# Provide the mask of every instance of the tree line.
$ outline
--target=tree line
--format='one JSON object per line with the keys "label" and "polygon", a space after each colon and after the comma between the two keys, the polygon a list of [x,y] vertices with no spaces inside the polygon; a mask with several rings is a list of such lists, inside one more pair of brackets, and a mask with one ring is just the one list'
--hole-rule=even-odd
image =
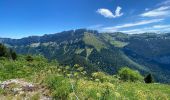
{"label": "tree line", "polygon": [[17,55],[15,51],[11,49],[9,49],[1,43],[0,44],[0,57],[4,57],[9,59],[16,60],[17,59]]}

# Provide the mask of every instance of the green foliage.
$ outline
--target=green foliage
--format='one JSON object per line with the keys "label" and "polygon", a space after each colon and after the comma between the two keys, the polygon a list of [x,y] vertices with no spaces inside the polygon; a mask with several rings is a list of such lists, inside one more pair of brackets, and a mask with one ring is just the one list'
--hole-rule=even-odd
{"label": "green foliage", "polygon": [[[168,100],[170,97],[170,90],[169,85],[153,84],[149,84],[130,82],[121,82],[117,81],[116,83],[104,82],[102,83],[93,81],[89,81],[81,79],[79,79],[76,88],[76,94],[79,98],[81,100],[87,99],[94,100],[120,100],[124,99],[131,100],[155,100],[159,98],[161,100]],[[70,98],[75,98],[74,95],[69,94],[71,95]]]}
{"label": "green foliage", "polygon": [[25,56],[19,56],[17,60],[13,61],[8,60],[10,59],[5,58],[0,60],[0,80],[3,80],[17,78],[24,78],[29,77],[34,74],[39,72],[42,70],[46,70],[44,69],[50,65],[50,63],[48,63],[46,59],[41,56],[39,57],[40,56],[35,56],[34,58],[35,60],[31,63],[25,60]]}
{"label": "green foliage", "polygon": [[83,40],[86,44],[91,46],[95,47],[96,50],[101,51],[99,50],[103,49],[108,47],[103,43],[105,42],[103,42],[97,37],[93,34],[89,33],[86,32],[84,35]]}
{"label": "green foliage", "polygon": [[32,56],[28,55],[26,58],[27,61],[32,62],[34,60]]}
{"label": "green foliage", "polygon": [[4,92],[4,91],[1,87],[0,89],[0,94],[1,96]]}
{"label": "green foliage", "polygon": [[53,75],[49,75],[51,76],[48,76],[46,80],[46,84],[52,92],[52,97],[53,95],[54,99],[58,100],[56,99],[62,99],[63,100],[67,99],[69,94],[71,91],[71,85],[69,81],[70,80],[62,76]]}
{"label": "green foliage", "polygon": [[16,52],[14,52],[11,48],[10,50],[10,54],[12,59],[15,60],[17,59],[17,55]]}
{"label": "green foliage", "polygon": [[7,57],[8,56],[8,52],[6,47],[2,44],[0,42],[0,57]]}
{"label": "green foliage", "polygon": [[148,74],[144,79],[145,83],[153,83],[153,78],[151,74]]}
{"label": "green foliage", "polygon": [[[1,48],[2,51],[7,51],[6,53],[1,53],[4,55],[0,59],[0,81],[16,78],[27,79],[43,87],[47,91],[47,96],[51,96],[55,99],[59,99],[65,100],[70,99],[75,100],[77,96],[81,100],[119,100],[123,99],[132,100],[168,100],[170,97],[170,86],[163,84],[146,84],[142,82],[135,82],[138,81],[142,81],[143,78],[138,71],[135,71],[128,68],[122,68],[119,72],[119,77],[114,75],[114,76],[108,75],[115,73],[112,71],[115,71],[122,66],[127,65],[127,66],[134,65],[129,68],[139,69],[141,71],[146,68],[144,66],[138,67],[139,63],[138,62],[149,65],[143,61],[144,59],[136,56],[139,54],[147,56],[153,55],[151,50],[145,48],[153,49],[147,44],[154,44],[154,47],[158,47],[160,45],[158,42],[164,43],[167,45],[161,45],[161,50],[156,49],[157,55],[161,53],[161,55],[168,54],[170,52],[166,49],[169,42],[167,42],[168,38],[165,41],[158,38],[149,37],[145,38],[139,36],[129,36],[121,33],[113,34],[115,36],[110,35],[110,39],[114,39],[115,41],[112,46],[109,41],[104,41],[103,38],[98,35],[86,33],[81,34],[77,33],[76,34],[72,31],[68,38],[69,32],[63,34],[55,37],[51,43],[51,39],[45,39],[45,42],[34,44],[27,43],[25,47],[23,45],[21,48],[22,43],[16,48],[20,53],[43,54],[48,58],[52,59],[56,57],[63,66],[56,62],[57,61],[50,62],[42,56],[29,56],[18,55],[18,58],[14,61],[9,60],[10,54],[2,45]],[[133,50],[125,56],[121,48],[115,48],[113,45],[120,47],[124,47],[131,50]],[[74,65],[79,59],[80,65],[76,64],[74,67],[64,65]],[[39,99],[39,94],[34,95],[32,99]],[[146,47],[138,47],[140,43],[146,45]],[[0,89],[0,98],[2,94],[3,96],[4,90]],[[99,70],[94,71],[94,67],[104,72],[96,72]],[[161,69],[154,73],[165,72]],[[129,54],[131,54],[136,57],[129,57]],[[168,77],[167,70],[164,76]],[[147,68],[160,68],[147,66]],[[159,78],[163,77],[158,74]],[[129,43],[125,47],[125,43]],[[159,52],[163,50],[167,52]],[[88,72],[93,72],[92,75]],[[159,40],[157,43],[155,39]],[[78,55],[77,59],[74,58]],[[75,89],[73,91],[72,86]],[[85,64],[88,65],[90,66],[85,66]],[[117,79],[120,77],[121,80]],[[149,43],[148,41],[153,41]],[[105,72],[110,74],[103,73]]]}
{"label": "green foliage", "polygon": [[126,46],[127,44],[128,46],[128,43],[119,41],[113,40],[112,39],[111,44],[114,45],[116,47],[122,48]]}
{"label": "green foliage", "polygon": [[72,69],[72,71],[74,78],[79,79],[80,78],[84,78],[87,74],[87,72],[83,69],[85,68],[79,65],[80,64],[75,64]]}
{"label": "green foliage", "polygon": [[5,57],[9,59],[13,58],[12,59],[12,60],[16,60],[17,59],[17,55],[16,52],[15,52],[11,49],[6,48],[3,44],[0,43],[0,57]]}
{"label": "green foliage", "polygon": [[[22,39],[22,41],[9,39],[8,41],[4,41],[4,43],[11,46],[18,52],[22,54],[41,54],[50,60],[57,59],[61,64],[66,65],[73,65],[77,63],[81,65],[86,67],[86,71],[91,74],[92,70],[95,71],[99,71],[98,69],[103,72],[111,74],[115,74],[121,66],[131,66],[131,68],[138,70],[141,72],[147,72],[151,71],[154,77],[155,81],[170,83],[170,69],[166,66],[170,66],[170,49],[169,45],[170,41],[170,34],[150,34],[152,33],[130,35],[118,32],[112,34],[108,33],[103,33],[99,34],[98,32],[81,29],[82,30],[69,31],[65,31],[58,34],[48,35],[40,37],[30,37]],[[150,59],[148,62],[148,58]]]}
{"label": "green foliage", "polygon": [[34,94],[31,98],[31,100],[40,100],[40,95],[41,94],[38,93]]}
{"label": "green foliage", "polygon": [[94,72],[93,74],[92,72],[92,77],[94,81],[107,82],[111,82],[112,83],[116,81],[119,81],[117,80],[116,79],[116,78],[106,74],[102,72]]}
{"label": "green foliage", "polygon": [[[135,82],[135,81],[140,78],[136,78],[136,76],[140,77],[139,73],[128,68],[122,68],[120,72],[125,74],[129,76],[129,80],[133,80],[133,82],[123,82],[120,80],[118,80],[118,77],[114,75],[114,76],[109,75],[102,72],[94,72],[91,76],[87,76],[89,75],[81,73],[85,71],[83,67],[77,64],[76,63],[73,67],[67,66],[61,66],[55,61],[50,62],[42,56],[32,56],[34,60],[31,63],[26,60],[26,56],[20,55],[19,55],[17,59],[14,61],[12,61],[6,58],[0,60],[0,80],[3,81],[3,80],[19,78],[23,79],[27,79],[37,84],[41,87],[43,87],[43,92],[46,96],[53,97],[54,100],[68,100],[72,99],[73,100],[77,99],[77,97],[81,100],[119,100],[123,99],[136,100],[154,100],[158,99],[163,100],[168,100],[170,97],[170,87],[169,85],[159,84],[147,84],[140,82]],[[10,91],[5,91],[2,89],[0,89],[0,96],[6,95],[6,99],[8,95],[10,100],[12,99],[10,98],[16,98],[16,96],[9,95]],[[41,96],[42,95],[36,92],[31,97],[31,99],[36,99],[34,100],[40,99]],[[11,88],[14,85],[10,85]],[[74,77],[70,77],[70,75],[72,76]]]}
{"label": "green foliage", "polygon": [[125,68],[121,68],[118,73],[120,77],[121,80],[126,81],[130,81],[134,82],[137,81],[141,81],[143,78],[138,71],[135,71],[127,67],[123,67]]}

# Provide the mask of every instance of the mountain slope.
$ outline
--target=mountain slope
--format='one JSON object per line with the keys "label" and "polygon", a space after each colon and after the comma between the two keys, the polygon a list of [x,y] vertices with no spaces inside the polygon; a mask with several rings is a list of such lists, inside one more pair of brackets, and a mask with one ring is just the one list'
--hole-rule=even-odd
{"label": "mountain slope", "polygon": [[170,67],[169,59],[170,55],[170,50],[169,52],[170,44],[169,46],[170,38],[169,34],[158,35],[160,34],[147,34],[131,35],[120,33],[99,33],[96,31],[83,29],[79,29],[74,31],[75,30],[61,32],[61,33],[46,35],[40,37],[36,36],[20,39],[0,39],[1,42],[6,44],[9,46],[14,48],[18,53],[25,54],[41,54],[50,59],[56,59],[62,64],[69,65],[79,64],[86,67],[84,68],[90,73],[96,71],[103,71],[112,74],[116,73],[121,67],[126,66],[130,67],[130,68],[138,70],[144,74],[151,72],[155,77],[156,80],[160,82],[170,82]]}
{"label": "mountain slope", "polygon": [[[0,60],[0,96],[1,100],[23,100],[27,99],[32,100],[74,100],[78,99],[83,100],[85,99],[90,100],[104,99],[105,100],[112,100],[116,99],[121,100],[122,98],[130,100],[158,100],[156,99],[165,100],[170,100],[170,86],[165,84],[157,84],[153,83],[147,84],[142,81],[142,77],[140,73],[124,67],[122,72],[120,69],[119,74],[109,75],[105,73],[99,72],[95,72],[88,76],[82,66],[77,65],[77,64],[72,67],[68,66],[61,66],[56,63],[58,62],[50,62],[42,56],[34,56],[18,55],[18,58],[15,60],[10,60],[10,58],[2,57],[1,55]],[[119,78],[123,74],[130,77],[123,78],[125,77]],[[124,73],[124,71],[128,71],[128,73]],[[32,60],[29,60],[31,56]]]}

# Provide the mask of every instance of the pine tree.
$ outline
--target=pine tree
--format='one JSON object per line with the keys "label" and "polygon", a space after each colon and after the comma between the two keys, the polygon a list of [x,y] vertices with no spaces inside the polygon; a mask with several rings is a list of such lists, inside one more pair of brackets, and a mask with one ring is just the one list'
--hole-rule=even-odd
{"label": "pine tree", "polygon": [[153,83],[153,78],[151,74],[148,74],[144,79],[145,83]]}
{"label": "pine tree", "polygon": [[0,57],[7,57],[7,49],[4,45],[0,43]]}
{"label": "pine tree", "polygon": [[14,52],[11,48],[10,51],[10,55],[13,60],[16,60],[17,59],[17,55],[16,52]]}

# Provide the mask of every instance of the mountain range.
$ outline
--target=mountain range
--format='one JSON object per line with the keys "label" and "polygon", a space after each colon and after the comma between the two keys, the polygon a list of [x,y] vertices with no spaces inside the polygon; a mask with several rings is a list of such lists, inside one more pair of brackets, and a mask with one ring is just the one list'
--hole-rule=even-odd
{"label": "mountain range", "polygon": [[85,70],[89,73],[97,71],[102,71],[111,75],[116,73],[121,68],[126,66],[139,71],[144,75],[151,73],[154,77],[155,81],[165,83],[170,83],[170,34],[168,33],[158,34],[154,33],[132,34],[127,34],[119,32],[111,33],[101,33],[97,31],[93,30],[81,29],[66,31],[54,34],[50,34],[42,36],[33,36],[27,37],[20,39],[0,38],[0,43],[2,43],[9,47],[14,49],[17,53],[22,54],[33,54],[39,55],[39,54],[43,55],[50,60],[57,60],[60,64],[65,65],[71,65],[78,64],[84,66]]}

